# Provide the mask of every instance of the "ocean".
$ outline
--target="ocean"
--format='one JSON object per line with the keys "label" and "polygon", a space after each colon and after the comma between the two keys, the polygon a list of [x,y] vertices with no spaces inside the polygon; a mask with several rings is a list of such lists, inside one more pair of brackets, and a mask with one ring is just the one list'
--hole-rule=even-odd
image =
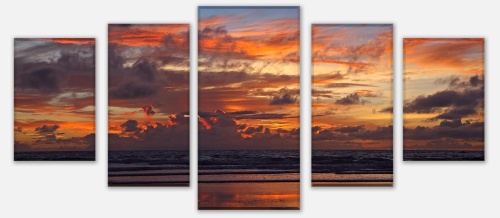
{"label": "ocean", "polygon": [[108,185],[111,186],[189,186],[189,151],[108,151]]}
{"label": "ocean", "polygon": [[289,151],[265,150],[253,151],[249,150],[239,151],[234,150],[210,151],[200,150],[198,160],[198,179],[199,183],[257,182],[300,182],[300,151]]}
{"label": "ocean", "polygon": [[42,152],[14,152],[14,160],[17,161],[95,161],[95,151],[44,151]]}
{"label": "ocean", "polygon": [[404,150],[403,155],[403,160],[406,161],[484,161],[484,151],[441,151],[419,150]]}
{"label": "ocean", "polygon": [[318,150],[316,151],[312,151],[312,179],[313,185],[316,184],[328,185],[328,183],[339,183],[352,184],[361,183],[369,185],[372,184],[376,185],[377,183],[390,184],[393,180],[393,150]]}

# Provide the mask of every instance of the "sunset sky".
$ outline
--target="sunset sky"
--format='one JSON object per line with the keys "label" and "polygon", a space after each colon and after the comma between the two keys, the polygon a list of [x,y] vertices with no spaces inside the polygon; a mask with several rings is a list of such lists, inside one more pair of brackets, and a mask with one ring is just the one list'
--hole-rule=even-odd
{"label": "sunset sky", "polygon": [[484,150],[484,38],[457,39],[413,38],[405,38],[404,43],[404,115],[404,148],[410,150]]}
{"label": "sunset sky", "polygon": [[189,24],[160,24],[144,25],[110,24],[108,28],[108,51],[109,117],[108,129],[109,133],[109,150],[189,150]]}
{"label": "sunset sky", "polygon": [[221,149],[299,149],[299,104],[300,96],[299,37],[299,7],[199,7],[198,35],[199,43],[198,61],[199,89],[199,146],[200,150]]}
{"label": "sunset sky", "polygon": [[312,89],[312,131],[313,149],[325,150],[392,149],[392,89],[393,67],[393,28],[392,24],[360,25],[334,24],[314,24],[312,28],[312,60],[313,66]]}
{"label": "sunset sky", "polygon": [[95,151],[95,39],[84,38],[26,39],[16,38],[14,42],[14,110],[15,114],[14,127],[15,152],[26,151],[69,151],[73,150],[86,151]]}

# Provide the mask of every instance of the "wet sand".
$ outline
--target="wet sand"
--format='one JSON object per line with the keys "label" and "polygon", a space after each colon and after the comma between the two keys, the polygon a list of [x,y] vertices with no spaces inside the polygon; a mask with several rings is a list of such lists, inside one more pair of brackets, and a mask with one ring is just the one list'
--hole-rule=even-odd
{"label": "wet sand", "polygon": [[198,183],[198,209],[243,209],[247,210],[256,209],[287,209],[296,210],[300,209],[300,182],[256,182],[248,183],[243,182],[239,183]]}
{"label": "wet sand", "polygon": [[312,176],[312,186],[393,186],[393,174],[345,174],[323,173],[314,173]]}

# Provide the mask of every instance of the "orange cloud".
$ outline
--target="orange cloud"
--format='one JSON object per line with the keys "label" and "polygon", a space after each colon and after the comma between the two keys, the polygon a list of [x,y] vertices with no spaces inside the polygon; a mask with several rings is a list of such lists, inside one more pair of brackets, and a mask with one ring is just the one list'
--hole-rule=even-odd
{"label": "orange cloud", "polygon": [[41,40],[43,40],[63,44],[90,44],[94,45],[95,43],[95,39],[93,38],[45,38]]}
{"label": "orange cloud", "polygon": [[[299,32],[298,23],[296,19],[284,19],[268,21],[260,23],[251,23],[244,27],[237,29],[227,30],[223,25],[227,23],[233,22],[233,20],[215,17],[199,22],[201,32],[199,39],[199,47],[200,51],[222,54],[238,54],[245,59],[279,59],[283,60],[286,56],[298,52],[299,42],[300,37]],[[293,60],[298,63],[298,53],[296,58],[286,59]]]}
{"label": "orange cloud", "polygon": [[455,39],[437,38],[407,38],[403,40],[404,48],[404,59],[405,67],[414,68],[424,70],[452,70],[459,73],[478,74],[482,74],[484,66],[484,38],[459,38]]}
{"label": "orange cloud", "polygon": [[171,42],[180,45],[184,45],[185,48],[188,48],[189,44],[188,39],[180,34],[184,32],[189,31],[189,24],[167,24],[163,25],[159,24],[151,25],[128,25],[110,24],[108,32],[108,43],[112,44],[116,44],[128,46],[161,46],[163,41],[166,36],[171,35]]}

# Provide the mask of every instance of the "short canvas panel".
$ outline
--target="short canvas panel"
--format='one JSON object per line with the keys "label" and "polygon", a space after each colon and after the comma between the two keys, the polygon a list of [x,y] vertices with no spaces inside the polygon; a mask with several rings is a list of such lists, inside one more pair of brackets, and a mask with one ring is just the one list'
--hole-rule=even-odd
{"label": "short canvas panel", "polygon": [[109,24],[108,29],[108,104],[109,108],[108,133],[108,186],[189,186],[189,24]]}
{"label": "short canvas panel", "polygon": [[403,42],[404,64],[404,100],[403,111],[404,115],[403,146],[403,160],[408,161],[484,161],[484,78],[484,38],[405,38]]}
{"label": "short canvas panel", "polygon": [[312,131],[312,186],[393,186],[393,134],[392,97],[393,69],[393,24],[314,24],[312,28]]}
{"label": "short canvas panel", "polygon": [[89,38],[15,38],[14,44],[14,160],[19,161],[95,161],[95,39]]}
{"label": "short canvas panel", "polygon": [[198,101],[198,205],[199,209],[300,209],[300,147],[299,143],[300,59],[300,40],[299,7],[200,7],[198,28],[198,82],[199,86]]}

